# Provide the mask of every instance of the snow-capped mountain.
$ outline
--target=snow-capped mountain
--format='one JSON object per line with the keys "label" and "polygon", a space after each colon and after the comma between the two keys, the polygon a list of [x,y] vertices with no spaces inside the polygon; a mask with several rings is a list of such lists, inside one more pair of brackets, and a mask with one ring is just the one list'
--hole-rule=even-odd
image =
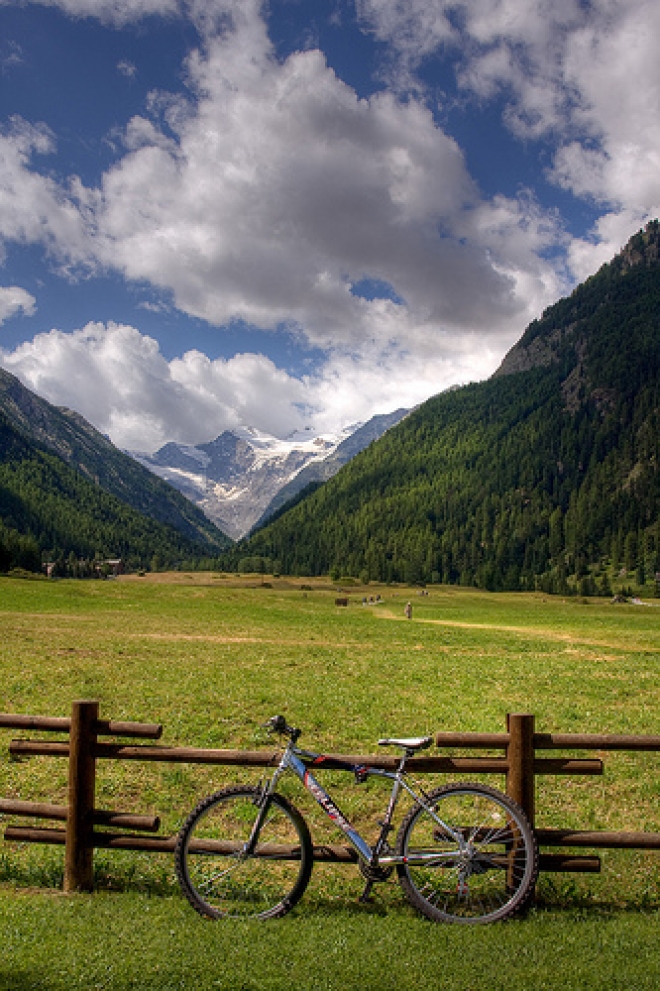
{"label": "snow-capped mountain", "polygon": [[171,442],[153,454],[130,452],[135,459],[178,489],[226,533],[236,540],[248,532],[270,503],[276,492],[293,479],[310,462],[324,460],[356,428],[352,427],[338,435],[316,436],[313,431],[296,434],[283,440],[248,427],[240,427],[223,433],[213,441],[195,447]]}
{"label": "snow-capped mountain", "polygon": [[284,439],[279,439],[250,427],[240,427],[224,432],[212,442],[191,446],[170,442],[153,454],[132,451],[128,452],[143,465],[178,489],[191,501],[201,508],[208,518],[233,539],[238,539],[249,531],[271,507],[278,492],[286,488],[287,498],[309,481],[309,475],[304,473],[298,488],[294,481],[305,468],[329,461],[329,466],[313,477],[328,478],[349,458],[344,456],[335,466],[332,457],[339,447],[345,450],[348,438],[356,438],[351,450],[354,455],[393,424],[393,417],[398,420],[406,411],[398,411],[388,417],[375,417],[366,424],[355,424],[337,433],[318,435],[310,428]]}

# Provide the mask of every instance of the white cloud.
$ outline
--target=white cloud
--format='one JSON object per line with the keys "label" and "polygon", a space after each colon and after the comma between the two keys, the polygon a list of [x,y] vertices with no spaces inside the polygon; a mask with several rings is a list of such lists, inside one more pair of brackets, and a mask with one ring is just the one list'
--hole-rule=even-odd
{"label": "white cloud", "polygon": [[170,16],[181,15],[184,5],[180,0],[26,0],[43,6],[59,8],[66,15],[78,18],[94,17],[105,23],[118,27],[151,15]]}
{"label": "white cloud", "polygon": [[[517,286],[530,278],[540,287],[550,280],[551,268],[512,231],[536,223],[537,208],[527,210],[528,200],[483,203],[471,180],[458,145],[436,126],[429,111],[414,99],[403,103],[384,92],[363,101],[333,73],[318,50],[294,54],[281,64],[275,60],[257,5],[246,3],[234,17],[232,30],[207,40],[205,49],[193,53],[188,62],[191,102],[154,100],[152,106],[165,116],[166,131],[157,116],[133,118],[125,131],[126,154],[105,175],[99,190],[78,190],[95,220],[95,259],[134,280],[144,280],[171,292],[179,309],[221,327],[235,317],[262,328],[297,327],[314,346],[356,347],[375,338],[385,345],[421,328],[430,336],[453,330],[512,326],[520,331],[535,312],[538,299],[520,296]],[[398,306],[358,298],[350,289],[366,277],[390,284],[404,303]],[[506,213],[511,242],[503,233],[485,248],[470,217]],[[557,233],[548,217],[544,225],[546,244],[555,243]],[[508,250],[515,240],[515,259]]]}
{"label": "white cloud", "polygon": [[[86,188],[78,178],[64,184],[37,165],[56,150],[55,136],[45,128],[17,120],[0,137],[0,243],[41,244],[61,271],[108,269],[161,289],[181,311],[221,328],[235,319],[278,333],[284,328],[327,352],[326,362],[305,380],[291,377],[260,354],[213,361],[196,351],[167,362],[155,341],[128,326],[94,324],[67,334],[55,330],[0,356],[0,361],[46,398],[79,410],[121,446],[154,449],[167,440],[202,442],[241,422],[282,436],[300,427],[306,415],[322,430],[417,402],[453,384],[489,375],[528,322],[571,285],[559,262],[547,260],[549,250],[564,249],[573,275],[583,279],[614,253],[649,215],[660,212],[660,65],[653,48],[660,31],[660,6],[647,1],[481,0],[445,3],[429,0],[358,0],[363,22],[397,54],[398,82],[410,88],[405,99],[385,90],[363,100],[327,66],[320,51],[297,52],[281,63],[274,56],[258,0],[48,0],[72,16],[96,16],[116,26],[150,13],[193,17],[202,39],[186,63],[187,94],[151,93],[146,109],[125,125],[120,154],[97,188]],[[530,191],[485,199],[472,181],[459,145],[436,124],[413,78],[422,61],[441,51],[456,59],[459,85],[482,100],[505,95],[507,124],[525,140],[559,138],[547,177],[576,196],[601,204],[602,215],[590,238],[572,240],[563,234],[558,216],[541,208]],[[354,290],[365,279],[389,285],[397,299],[365,299]],[[35,301],[0,295],[0,312],[29,312]]]}
{"label": "white cloud", "polygon": [[129,79],[135,78],[138,72],[137,67],[134,63],[128,60],[120,60],[117,64],[117,71],[122,75]]}
{"label": "white cloud", "polygon": [[25,385],[54,404],[74,408],[122,448],[153,452],[169,440],[192,444],[210,441],[224,430],[244,424],[281,438],[311,423],[321,433],[400,407],[411,407],[455,383],[473,380],[490,374],[499,363],[503,348],[501,340],[486,348],[478,335],[448,335],[440,354],[421,337],[410,351],[392,347],[388,351],[366,344],[359,353],[335,352],[314,374],[300,379],[290,376],[261,354],[238,354],[229,359],[212,359],[194,350],[168,362],[153,339],[126,325],[92,323],[69,334],[53,329],[12,350],[0,350],[0,364],[17,376]]}
{"label": "white cloud", "polygon": [[17,286],[0,286],[0,325],[13,316],[19,313],[29,316],[33,315],[36,310],[36,300],[32,295],[22,288]]}
{"label": "white cloud", "polygon": [[78,206],[72,199],[70,190],[61,187],[52,177],[40,174],[31,166],[34,156],[51,154],[55,149],[55,140],[49,129],[42,125],[32,125],[15,116],[6,128],[0,131],[0,261],[3,260],[6,243],[41,244],[63,270],[93,264],[93,249],[85,219]]}
{"label": "white cloud", "polygon": [[555,181],[578,195],[592,198],[607,207],[597,225],[596,232],[602,246],[610,255],[626,242],[632,230],[660,214],[660,63],[657,57],[657,38],[660,33],[660,5],[650,2],[629,2],[612,5],[602,4],[602,21],[586,25],[568,41],[566,62],[567,76],[581,93],[581,104],[574,114],[574,123],[588,138],[568,142],[557,151],[552,176]]}
{"label": "white cloud", "polygon": [[0,72],[4,75],[11,71],[15,67],[23,64],[23,50],[17,42],[11,39],[5,39],[0,42]]}
{"label": "white cloud", "polygon": [[421,334],[405,348],[393,346],[388,350],[365,347],[360,354],[335,352],[318,372],[306,381],[309,405],[313,410],[312,421],[319,432],[328,432],[340,426],[367,420],[375,414],[391,412],[398,408],[410,409],[449,387],[483,379],[492,373],[500,363],[508,344],[501,339],[486,340],[479,334],[467,333],[462,335],[447,334],[439,347],[436,339],[432,344]]}
{"label": "white cloud", "polygon": [[192,444],[210,440],[226,429],[244,423],[281,437],[303,426],[303,415],[296,404],[308,401],[308,390],[304,383],[287,375],[262,355],[239,354],[227,360],[213,360],[193,350],[168,363],[155,340],[127,325],[92,323],[69,334],[56,330],[39,335],[11,351],[0,349],[0,364],[19,377],[24,384],[54,404],[74,408],[122,448],[154,451],[170,439]]}
{"label": "white cloud", "polygon": [[394,79],[402,64],[404,81],[428,58],[440,53],[455,58],[460,85],[486,100],[502,92],[509,100],[508,119],[511,126],[526,136],[535,136],[563,123],[573,104],[574,95],[565,85],[565,48],[570,35],[592,17],[601,17],[595,9],[610,0],[596,0],[587,6],[578,0],[531,0],[522,4],[519,0],[396,0],[355,0],[363,22],[380,40],[388,43],[392,50]]}
{"label": "white cloud", "polygon": [[504,119],[515,135],[525,139],[551,139],[557,148],[548,178],[578,196],[602,206],[603,214],[590,239],[576,242],[569,253],[577,280],[585,277],[622,245],[635,229],[660,213],[660,61],[657,57],[657,39],[660,33],[660,6],[656,0],[552,0],[529,0],[396,0],[356,0],[364,24],[395,53],[393,76],[406,84],[425,59],[438,54],[456,58],[458,85],[483,101],[501,95],[507,102]]}
{"label": "white cloud", "polygon": [[[221,30],[236,17],[240,17],[245,9],[254,7],[259,10],[263,5],[261,0],[22,0],[22,2],[59,9],[62,13],[73,18],[94,18],[105,24],[118,28],[155,16],[170,18],[189,18],[203,34]],[[1,6],[13,0],[0,0]]]}
{"label": "white cloud", "polygon": [[[380,92],[366,101],[337,77],[317,50],[298,53],[279,63],[274,56],[257,0],[221,3],[199,0],[187,7],[210,31],[187,63],[188,96],[153,93],[145,115],[133,118],[124,130],[122,154],[95,190],[75,180],[65,186],[35,170],[34,156],[55,151],[51,132],[19,122],[0,142],[5,164],[0,204],[0,235],[20,243],[42,243],[63,270],[104,268],[161,288],[180,310],[221,328],[236,318],[273,332],[294,331],[310,345],[326,349],[327,362],[306,380],[293,379],[260,354],[215,361],[193,351],[167,363],[155,342],[132,327],[93,324],[69,334],[54,330],[2,356],[2,362],[48,400],[78,409],[121,446],[155,448],[169,439],[198,443],[241,421],[281,436],[300,427],[309,410],[321,430],[402,406],[410,406],[458,381],[475,380],[492,371],[531,318],[564,289],[560,274],[544,257],[545,250],[563,243],[558,219],[538,207],[530,193],[484,200],[471,179],[458,144],[438,127],[423,102]],[[397,299],[367,299],[352,290],[366,279],[390,285]],[[138,9],[136,5],[100,3],[93,9],[107,18]],[[84,16],[84,0],[60,0],[64,10]],[[451,21],[439,18],[436,31],[452,33]],[[428,7],[432,31],[437,20]]]}
{"label": "white cloud", "polygon": [[[436,125],[429,110],[417,100],[399,101],[385,91],[363,101],[333,73],[318,50],[294,54],[281,64],[274,57],[257,0],[211,3],[195,0],[196,17],[229,12],[232,17],[188,59],[189,100],[155,93],[150,100],[151,115],[132,118],[124,132],[125,154],[105,174],[99,189],[85,188],[78,179],[62,187],[32,168],[33,152],[54,150],[54,137],[47,132],[22,125],[22,133],[6,139],[12,155],[14,227],[4,231],[8,240],[43,241],[61,266],[117,269],[130,280],[146,281],[172,294],[178,309],[221,327],[237,317],[260,328],[296,327],[315,346],[359,347],[363,342],[379,339],[383,347],[420,330],[441,342],[447,330],[521,331],[545,299],[543,287],[552,282],[552,266],[542,260],[523,233],[539,213],[529,200],[482,202],[457,144]],[[398,306],[359,298],[350,289],[366,277],[388,283],[404,303]],[[501,234],[484,246],[473,218],[491,214]],[[547,245],[558,239],[550,217],[543,225]],[[518,289],[532,282],[540,292],[523,296]]]}

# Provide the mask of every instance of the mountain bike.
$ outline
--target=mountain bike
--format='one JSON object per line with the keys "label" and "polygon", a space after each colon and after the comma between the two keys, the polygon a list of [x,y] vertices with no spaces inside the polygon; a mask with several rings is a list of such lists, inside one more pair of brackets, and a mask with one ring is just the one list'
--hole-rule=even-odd
{"label": "mountain bike", "polygon": [[[438,922],[473,924],[496,922],[520,912],[531,898],[538,871],[538,851],[533,831],[523,810],[510,798],[491,787],[476,783],[455,783],[417,794],[406,779],[406,763],[414,754],[431,746],[432,737],[381,739],[378,744],[403,750],[395,772],[349,762],[297,748],[300,732],[279,715],[271,718],[263,727],[288,739],[279,764],[270,778],[259,785],[230,785],[201,800],[185,821],[177,837],[174,860],[181,889],[195,910],[208,918],[274,918],[284,915],[299,901],[311,877],[314,853],[307,821],[289,800],[275,790],[281,775],[291,770],[352,845],[366,883],[361,900],[367,901],[375,883],[387,880],[395,870],[408,902],[427,917]],[[310,767],[350,770],[359,784],[371,776],[392,781],[391,795],[373,847],[356,830],[312,774]],[[414,803],[400,824],[394,850],[389,843],[395,809],[402,791],[408,792]]]}

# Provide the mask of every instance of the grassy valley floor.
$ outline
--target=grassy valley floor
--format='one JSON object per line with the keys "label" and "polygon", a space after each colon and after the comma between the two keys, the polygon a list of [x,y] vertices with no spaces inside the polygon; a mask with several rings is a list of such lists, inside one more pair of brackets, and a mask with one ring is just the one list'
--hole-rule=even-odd
{"label": "grassy valley floor", "polygon": [[[647,606],[433,587],[426,596],[404,587],[344,587],[349,607],[336,606],[337,589],[319,581],[188,574],[100,582],[0,580],[0,711],[65,716],[76,698],[96,698],[105,718],[163,722],[166,745],[245,748],[273,745],[258,726],[279,710],[304,729],[301,744],[311,749],[369,754],[380,736],[452,730],[503,731],[506,712],[533,712],[538,731],[660,734],[660,608],[653,601]],[[372,906],[356,904],[363,885],[356,868],[317,865],[304,900],[288,918],[268,924],[205,924],[178,893],[171,856],[97,851],[95,895],[61,896],[63,848],[0,843],[0,991],[145,988],[162,989],[401,989],[581,989],[656,988],[660,983],[656,946],[660,904],[660,864],[657,853],[605,851],[601,875],[541,875],[537,907],[523,920],[482,928],[436,927],[409,909],[394,879],[376,888]],[[660,831],[660,754],[603,754],[604,777],[538,779],[537,826]],[[233,780],[259,780],[258,770],[109,761],[99,768],[97,806],[160,815],[164,834],[174,833],[199,797]],[[7,745],[17,731],[0,730],[0,796],[66,803],[66,762],[51,758],[9,761]],[[356,787],[348,774],[323,772],[335,798],[369,837],[387,799],[379,781]],[[315,842],[338,842],[295,781],[284,781],[282,790],[308,815]],[[406,602],[412,602],[413,620],[404,618]]]}

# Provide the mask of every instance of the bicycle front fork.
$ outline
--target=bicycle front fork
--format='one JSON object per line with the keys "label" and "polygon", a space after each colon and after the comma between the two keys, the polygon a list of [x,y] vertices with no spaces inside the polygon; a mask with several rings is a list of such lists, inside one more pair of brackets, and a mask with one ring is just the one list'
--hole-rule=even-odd
{"label": "bicycle front fork", "polygon": [[260,783],[261,794],[255,803],[258,808],[258,813],[254,823],[249,837],[240,855],[242,860],[252,855],[255,849],[260,832],[267,816],[271,803],[271,799],[278,781],[283,769],[281,764],[280,766],[269,780]]}

